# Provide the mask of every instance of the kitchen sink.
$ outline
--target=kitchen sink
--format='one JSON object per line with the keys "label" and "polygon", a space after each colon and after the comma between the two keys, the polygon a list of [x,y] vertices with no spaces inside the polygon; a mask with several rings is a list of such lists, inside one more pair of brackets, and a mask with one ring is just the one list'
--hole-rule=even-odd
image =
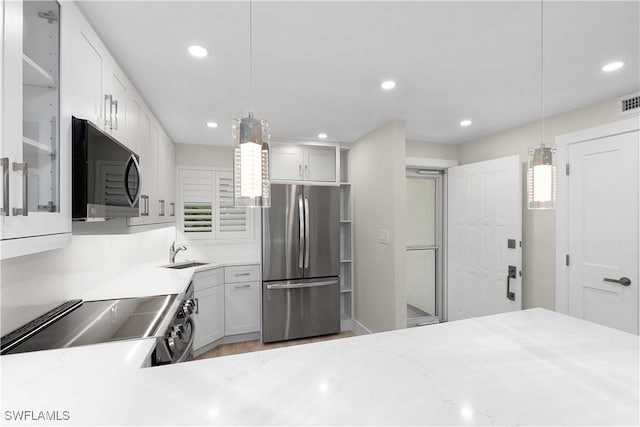
{"label": "kitchen sink", "polygon": [[193,261],[187,261],[189,262],[185,262],[167,265],[163,266],[163,267],[167,268],[176,269],[181,269],[199,266],[210,264],[209,263]]}

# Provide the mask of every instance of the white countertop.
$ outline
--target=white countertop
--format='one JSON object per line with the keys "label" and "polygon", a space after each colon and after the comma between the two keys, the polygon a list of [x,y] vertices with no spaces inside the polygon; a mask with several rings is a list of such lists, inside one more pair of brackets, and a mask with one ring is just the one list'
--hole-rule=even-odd
{"label": "white countertop", "polygon": [[213,262],[203,261],[206,265],[181,269],[165,268],[166,262],[158,261],[141,265],[106,278],[100,283],[91,287],[85,287],[75,290],[71,298],[79,298],[87,301],[94,300],[121,298],[180,293],[184,292],[194,272],[227,266],[260,264],[257,262],[239,262],[235,261],[223,262],[217,261]]}
{"label": "white countertop", "polygon": [[54,422],[58,425],[139,425],[266,424],[289,425],[311,424],[334,425],[566,425],[639,425],[639,337],[542,309],[530,310],[421,327],[154,368],[136,369],[131,355],[144,353],[132,347],[138,346],[150,351],[149,342],[114,343],[1,357],[3,423],[12,424],[5,411],[69,411],[70,420]]}

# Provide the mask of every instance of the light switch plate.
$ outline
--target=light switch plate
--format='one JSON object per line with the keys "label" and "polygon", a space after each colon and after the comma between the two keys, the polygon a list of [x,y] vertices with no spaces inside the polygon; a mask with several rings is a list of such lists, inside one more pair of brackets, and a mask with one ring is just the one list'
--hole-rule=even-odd
{"label": "light switch plate", "polygon": [[389,244],[389,234],[388,230],[378,230],[377,235],[377,241],[380,243],[385,244]]}

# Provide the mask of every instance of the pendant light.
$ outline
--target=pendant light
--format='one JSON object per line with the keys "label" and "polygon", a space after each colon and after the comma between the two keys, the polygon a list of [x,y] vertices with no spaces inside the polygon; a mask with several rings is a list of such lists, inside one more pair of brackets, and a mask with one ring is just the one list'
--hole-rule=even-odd
{"label": "pendant light", "polygon": [[544,34],[544,0],[540,1],[540,35],[541,39],[540,54],[540,86],[541,94],[540,98],[541,102],[540,108],[541,112],[541,146],[529,149],[528,156],[527,185],[528,189],[528,209],[551,209],[555,208],[556,195],[556,147],[547,147],[544,143]]}
{"label": "pendant light", "polygon": [[[233,181],[234,207],[270,207],[269,153],[269,125],[267,120],[260,118],[251,110],[234,114],[233,121],[234,154],[233,175]],[[252,4],[250,0],[249,5],[250,42],[249,47],[250,82],[250,97],[253,91],[252,56],[253,41],[252,24]]]}

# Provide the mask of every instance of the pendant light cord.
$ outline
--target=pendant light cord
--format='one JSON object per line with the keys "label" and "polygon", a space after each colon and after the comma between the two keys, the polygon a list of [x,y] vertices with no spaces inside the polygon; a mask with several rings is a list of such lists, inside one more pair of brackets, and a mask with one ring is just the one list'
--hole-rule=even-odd
{"label": "pendant light cord", "polygon": [[253,54],[252,56],[253,48],[253,32],[252,27],[253,29],[252,21],[253,23],[252,10],[252,0],[249,0],[249,22],[250,26],[249,31],[249,59],[250,81],[250,86],[249,103],[250,111],[254,110],[253,109],[252,94],[253,96]]}
{"label": "pendant light cord", "polygon": [[540,95],[541,125],[541,143],[544,148],[544,17],[544,0],[541,0],[540,3],[540,91],[541,91]]}

